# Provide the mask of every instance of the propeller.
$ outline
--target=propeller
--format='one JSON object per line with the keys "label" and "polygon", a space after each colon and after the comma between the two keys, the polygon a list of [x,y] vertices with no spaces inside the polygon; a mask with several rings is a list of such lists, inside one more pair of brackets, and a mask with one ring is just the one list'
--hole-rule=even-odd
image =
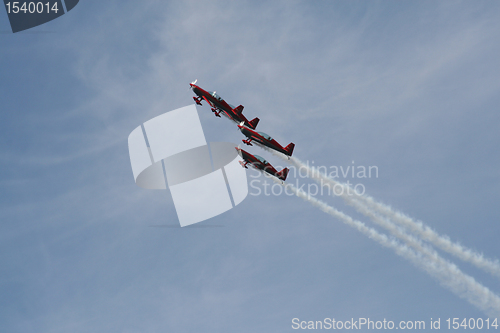
{"label": "propeller", "polygon": [[192,89],[192,85],[195,85],[197,81],[197,79],[194,80],[196,81],[191,82],[190,87],[190,89]]}

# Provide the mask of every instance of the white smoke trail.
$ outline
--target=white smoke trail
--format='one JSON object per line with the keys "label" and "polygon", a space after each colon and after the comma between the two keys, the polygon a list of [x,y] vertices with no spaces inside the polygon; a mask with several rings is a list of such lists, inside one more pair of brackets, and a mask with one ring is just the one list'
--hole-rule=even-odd
{"label": "white smoke trail", "polygon": [[[297,196],[319,208],[326,213],[341,220],[344,223],[355,228],[362,233],[386,247],[391,248],[399,255],[409,260],[418,267],[424,270],[440,282],[444,286],[460,297],[465,299],[488,315],[495,318],[500,315],[500,298],[486,287],[475,281],[475,279],[463,273],[458,267],[439,256],[439,254],[428,246],[424,245],[417,239],[408,235],[404,236],[406,242],[412,245],[415,250],[392,239],[359,221],[355,220],[331,206],[317,199],[312,197],[303,191],[290,184],[286,184],[285,186],[293,192]],[[273,178],[277,183],[281,184],[281,182]]]}
{"label": "white smoke trail", "polygon": [[[340,194],[346,202],[354,207],[361,213],[368,217],[372,218],[375,222],[387,228],[388,223],[381,223],[380,217],[374,217],[373,211],[386,216],[395,222],[407,228],[416,235],[464,261],[471,263],[477,267],[486,271],[500,278],[500,264],[498,260],[493,260],[486,258],[481,254],[458,243],[451,241],[449,237],[440,235],[430,227],[426,226],[423,222],[414,220],[410,217],[400,212],[396,211],[389,206],[378,202],[368,195],[359,195],[351,188],[348,185],[338,182],[292,156],[289,161],[297,167],[305,169],[310,177],[320,183],[324,181],[334,188],[340,186],[342,190]],[[265,147],[261,146],[268,151],[281,158],[286,159],[284,155],[278,153]]]}
{"label": "white smoke trail", "polygon": [[[360,196],[359,198],[370,208],[378,212],[387,216],[396,222],[406,227],[412,232],[418,235],[423,239],[430,242],[445,251],[455,256],[464,261],[472,263],[477,267],[486,271],[500,278],[500,264],[498,260],[493,260],[486,258],[481,254],[458,243],[452,241],[448,236],[440,235],[434,230],[420,221],[416,221],[404,214],[394,210],[390,207],[382,203],[376,202],[371,196]],[[351,202],[356,208],[363,204],[355,199]]]}

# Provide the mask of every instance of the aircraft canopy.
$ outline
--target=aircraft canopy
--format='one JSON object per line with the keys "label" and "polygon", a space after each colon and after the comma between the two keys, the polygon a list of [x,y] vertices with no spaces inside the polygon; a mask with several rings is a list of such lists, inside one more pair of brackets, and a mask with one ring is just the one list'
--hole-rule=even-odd
{"label": "aircraft canopy", "polygon": [[265,133],[261,132],[256,132],[266,139],[271,141],[272,139],[273,141],[272,137]]}
{"label": "aircraft canopy", "polygon": [[213,97],[219,100],[220,101],[224,100],[220,97],[220,96],[215,93],[217,92],[209,92],[212,96]]}
{"label": "aircraft canopy", "polygon": [[257,159],[264,164],[267,164],[267,161],[265,159],[258,155],[254,155],[256,159]]}

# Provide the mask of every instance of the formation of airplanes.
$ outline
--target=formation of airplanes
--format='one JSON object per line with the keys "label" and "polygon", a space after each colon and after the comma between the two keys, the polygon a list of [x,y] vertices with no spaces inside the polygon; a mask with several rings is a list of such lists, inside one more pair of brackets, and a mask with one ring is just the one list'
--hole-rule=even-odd
{"label": "formation of airplanes", "polygon": [[[260,119],[256,117],[250,121],[242,114],[244,106],[240,105],[236,107],[228,103],[221,97],[214,92],[207,91],[196,85],[197,79],[194,82],[190,83],[190,87],[197,96],[193,98],[197,105],[202,105],[201,101],[206,101],[211,107],[213,113],[219,118],[221,113],[238,124],[238,127],[246,139],[241,140],[247,145],[252,146],[252,141],[259,145],[264,146],[284,154],[290,158],[293,152],[295,145],[291,143],[284,147],[271,137],[265,133],[255,131]],[[253,155],[237,146],[238,154],[244,159],[239,163],[246,169],[248,164],[285,182],[289,169],[285,168],[278,172],[272,165],[263,158],[257,155]]]}

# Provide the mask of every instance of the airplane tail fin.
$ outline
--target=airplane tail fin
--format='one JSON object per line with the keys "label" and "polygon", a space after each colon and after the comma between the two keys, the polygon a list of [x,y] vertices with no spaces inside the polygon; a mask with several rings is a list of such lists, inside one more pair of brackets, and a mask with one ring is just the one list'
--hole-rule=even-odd
{"label": "airplane tail fin", "polygon": [[285,147],[285,149],[287,152],[289,156],[291,156],[293,152],[295,145],[294,143],[291,143]]}
{"label": "airplane tail fin", "polygon": [[233,109],[233,113],[234,112],[239,115],[242,113],[244,107],[241,105],[239,105],[239,106]]}
{"label": "airplane tail fin", "polygon": [[255,129],[260,120],[259,118],[255,118],[249,122],[249,126],[253,129]]}
{"label": "airplane tail fin", "polygon": [[275,175],[277,176],[277,177],[283,181],[285,181],[287,177],[289,170],[288,168],[285,168],[283,169]]}

